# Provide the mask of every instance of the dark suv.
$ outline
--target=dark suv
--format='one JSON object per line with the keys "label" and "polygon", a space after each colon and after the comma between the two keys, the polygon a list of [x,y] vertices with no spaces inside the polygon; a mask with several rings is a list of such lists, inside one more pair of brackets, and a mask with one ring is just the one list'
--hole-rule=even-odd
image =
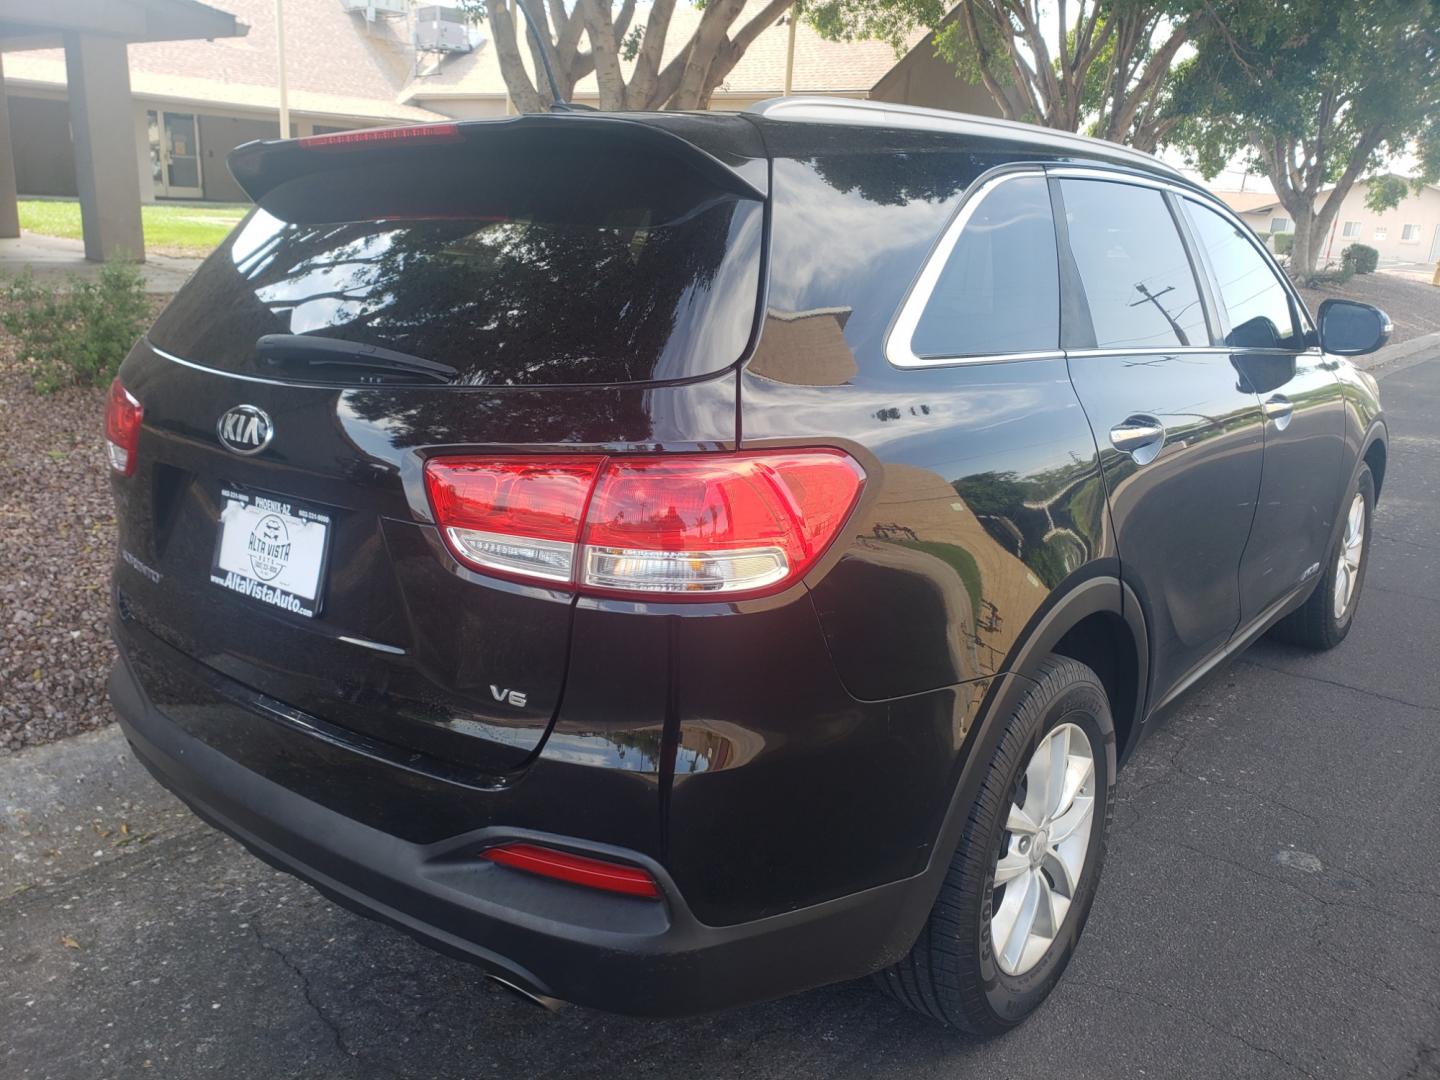
{"label": "dark suv", "polygon": [[230,165],[257,205],[134,347],[112,390],[107,426],[120,533],[112,602],[121,655],[110,691],[138,757],[201,816],[345,905],[390,922],[532,996],[651,1016],[716,1009],[866,975],[934,1019],[983,1034],[1013,1026],[1042,1001],[1068,962],[1097,888],[1118,768],[1154,715],[1216,664],[1271,628],[1316,649],[1337,645],[1354,619],[1387,449],[1375,382],[1342,358],[1383,344],[1390,324],[1375,308],[1330,300],[1315,324],[1263,245],[1216,199],[1148,156],[1100,142],[952,113],[792,98],[731,115],[563,113],[249,144]]}

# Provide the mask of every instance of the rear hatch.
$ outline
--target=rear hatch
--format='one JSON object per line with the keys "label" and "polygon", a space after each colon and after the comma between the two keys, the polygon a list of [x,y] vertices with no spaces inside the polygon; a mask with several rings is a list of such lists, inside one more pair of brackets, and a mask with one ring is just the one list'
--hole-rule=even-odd
{"label": "rear hatch", "polygon": [[513,454],[719,447],[735,442],[734,367],[753,335],[760,292],[764,196],[744,176],[764,176],[752,127],[738,118],[641,122],[593,115],[532,117],[240,148],[231,165],[258,205],[175,298],[123,366],[120,381],[144,410],[134,475],[116,477],[121,556],[115,573],[122,617],[244,685],[323,720],[421,754],[494,772],[517,768],[542,744],[563,692],[574,597],[565,589],[518,583],[462,569],[432,526],[423,477],[427,457],[464,450]]}

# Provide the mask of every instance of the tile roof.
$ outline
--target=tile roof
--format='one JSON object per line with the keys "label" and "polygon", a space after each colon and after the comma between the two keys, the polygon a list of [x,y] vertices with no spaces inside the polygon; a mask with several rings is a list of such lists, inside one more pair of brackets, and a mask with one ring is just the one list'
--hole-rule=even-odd
{"label": "tile roof", "polygon": [[[285,0],[285,20],[288,87],[291,111],[380,120],[437,120],[439,115],[398,100],[409,79],[413,62],[406,21],[378,19],[368,25],[362,15],[346,13],[339,0]],[[247,36],[209,41],[148,42],[128,45],[132,90],[138,96],[174,99],[242,108],[278,109],[274,0],[212,0],[249,27]],[[66,75],[62,50],[7,51],[4,70],[7,81],[64,85]]]}
{"label": "tile roof", "polygon": [[[289,106],[297,113],[389,121],[438,119],[439,114],[422,107],[427,99],[458,98],[504,99],[505,87],[493,45],[486,40],[473,52],[415,63],[408,18],[366,20],[343,9],[340,0],[284,0]],[[245,37],[216,40],[138,43],[129,46],[132,91],[138,96],[267,111],[278,108],[275,59],[274,0],[212,0],[250,28]],[[898,60],[892,47],[876,41],[830,42],[802,22],[797,28],[793,92],[866,93]],[[760,33],[714,96],[769,97],[783,92],[788,28],[782,21]],[[5,77],[11,83],[63,87],[66,77],[62,50],[11,51],[5,55]],[[700,21],[700,9],[685,0],[679,0],[666,39],[666,59],[678,52]],[[576,98],[593,100],[599,95],[593,75],[576,87]],[[750,0],[737,26],[763,7],[763,0]],[[634,24],[642,25],[647,9],[640,6]]]}
{"label": "tile roof", "polygon": [[[792,93],[866,93],[899,59],[893,47],[878,41],[833,42],[825,39],[803,21],[797,27]],[[503,97],[506,92],[495,51],[488,43],[472,53],[448,58],[433,73],[416,76],[401,100],[414,101],[447,97]],[[774,96],[783,92],[788,32],[788,27],[783,20],[761,32],[713,96]],[[665,42],[664,62],[678,53],[700,22],[701,12],[694,4],[680,0],[674,9]],[[591,75],[577,85],[574,97],[584,100],[599,96],[595,80]],[[735,26],[741,26],[764,6],[763,0],[749,0]],[[643,26],[648,9],[638,6],[632,26]],[[522,43],[522,56],[530,70],[529,52]],[[907,44],[912,46],[924,36],[917,32]],[[631,63],[621,62],[628,75]]]}

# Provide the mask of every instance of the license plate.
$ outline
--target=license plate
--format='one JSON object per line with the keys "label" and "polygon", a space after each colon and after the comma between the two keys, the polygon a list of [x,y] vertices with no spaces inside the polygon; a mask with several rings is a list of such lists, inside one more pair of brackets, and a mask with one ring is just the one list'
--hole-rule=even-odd
{"label": "license plate", "polygon": [[280,497],[223,489],[219,531],[211,574],[212,583],[271,606],[307,617],[316,615],[325,566],[330,516]]}

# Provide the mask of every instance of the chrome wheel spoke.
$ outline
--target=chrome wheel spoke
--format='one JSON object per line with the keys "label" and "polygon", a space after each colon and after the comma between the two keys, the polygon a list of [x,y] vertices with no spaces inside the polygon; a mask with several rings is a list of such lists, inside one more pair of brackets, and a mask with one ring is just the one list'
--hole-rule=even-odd
{"label": "chrome wheel spoke", "polygon": [[1342,618],[1353,600],[1358,583],[1365,541],[1365,506],[1363,496],[1357,493],[1352,500],[1346,519],[1345,530],[1337,560],[1333,598],[1333,615],[1337,620]]}
{"label": "chrome wheel spoke", "polygon": [[1030,871],[1031,867],[1030,859],[1026,855],[1014,851],[1001,857],[997,863],[993,882],[997,885],[1005,884]]}
{"label": "chrome wheel spoke", "polygon": [[1003,967],[1013,972],[1020,970],[1018,965],[1034,925],[1040,900],[1041,874],[1030,869],[1024,876],[1008,886],[1001,907],[992,918],[992,938]]}
{"label": "chrome wheel spoke", "polygon": [[1039,831],[1039,824],[1034,820],[1019,806],[1011,803],[1006,829],[1011,834],[1033,834]]}
{"label": "chrome wheel spoke", "polygon": [[1091,794],[1076,796],[1063,815],[1055,819],[1051,824],[1049,831],[1049,839],[1052,846],[1058,846],[1069,838],[1075,833],[1088,825],[1092,817],[1094,800]]}

